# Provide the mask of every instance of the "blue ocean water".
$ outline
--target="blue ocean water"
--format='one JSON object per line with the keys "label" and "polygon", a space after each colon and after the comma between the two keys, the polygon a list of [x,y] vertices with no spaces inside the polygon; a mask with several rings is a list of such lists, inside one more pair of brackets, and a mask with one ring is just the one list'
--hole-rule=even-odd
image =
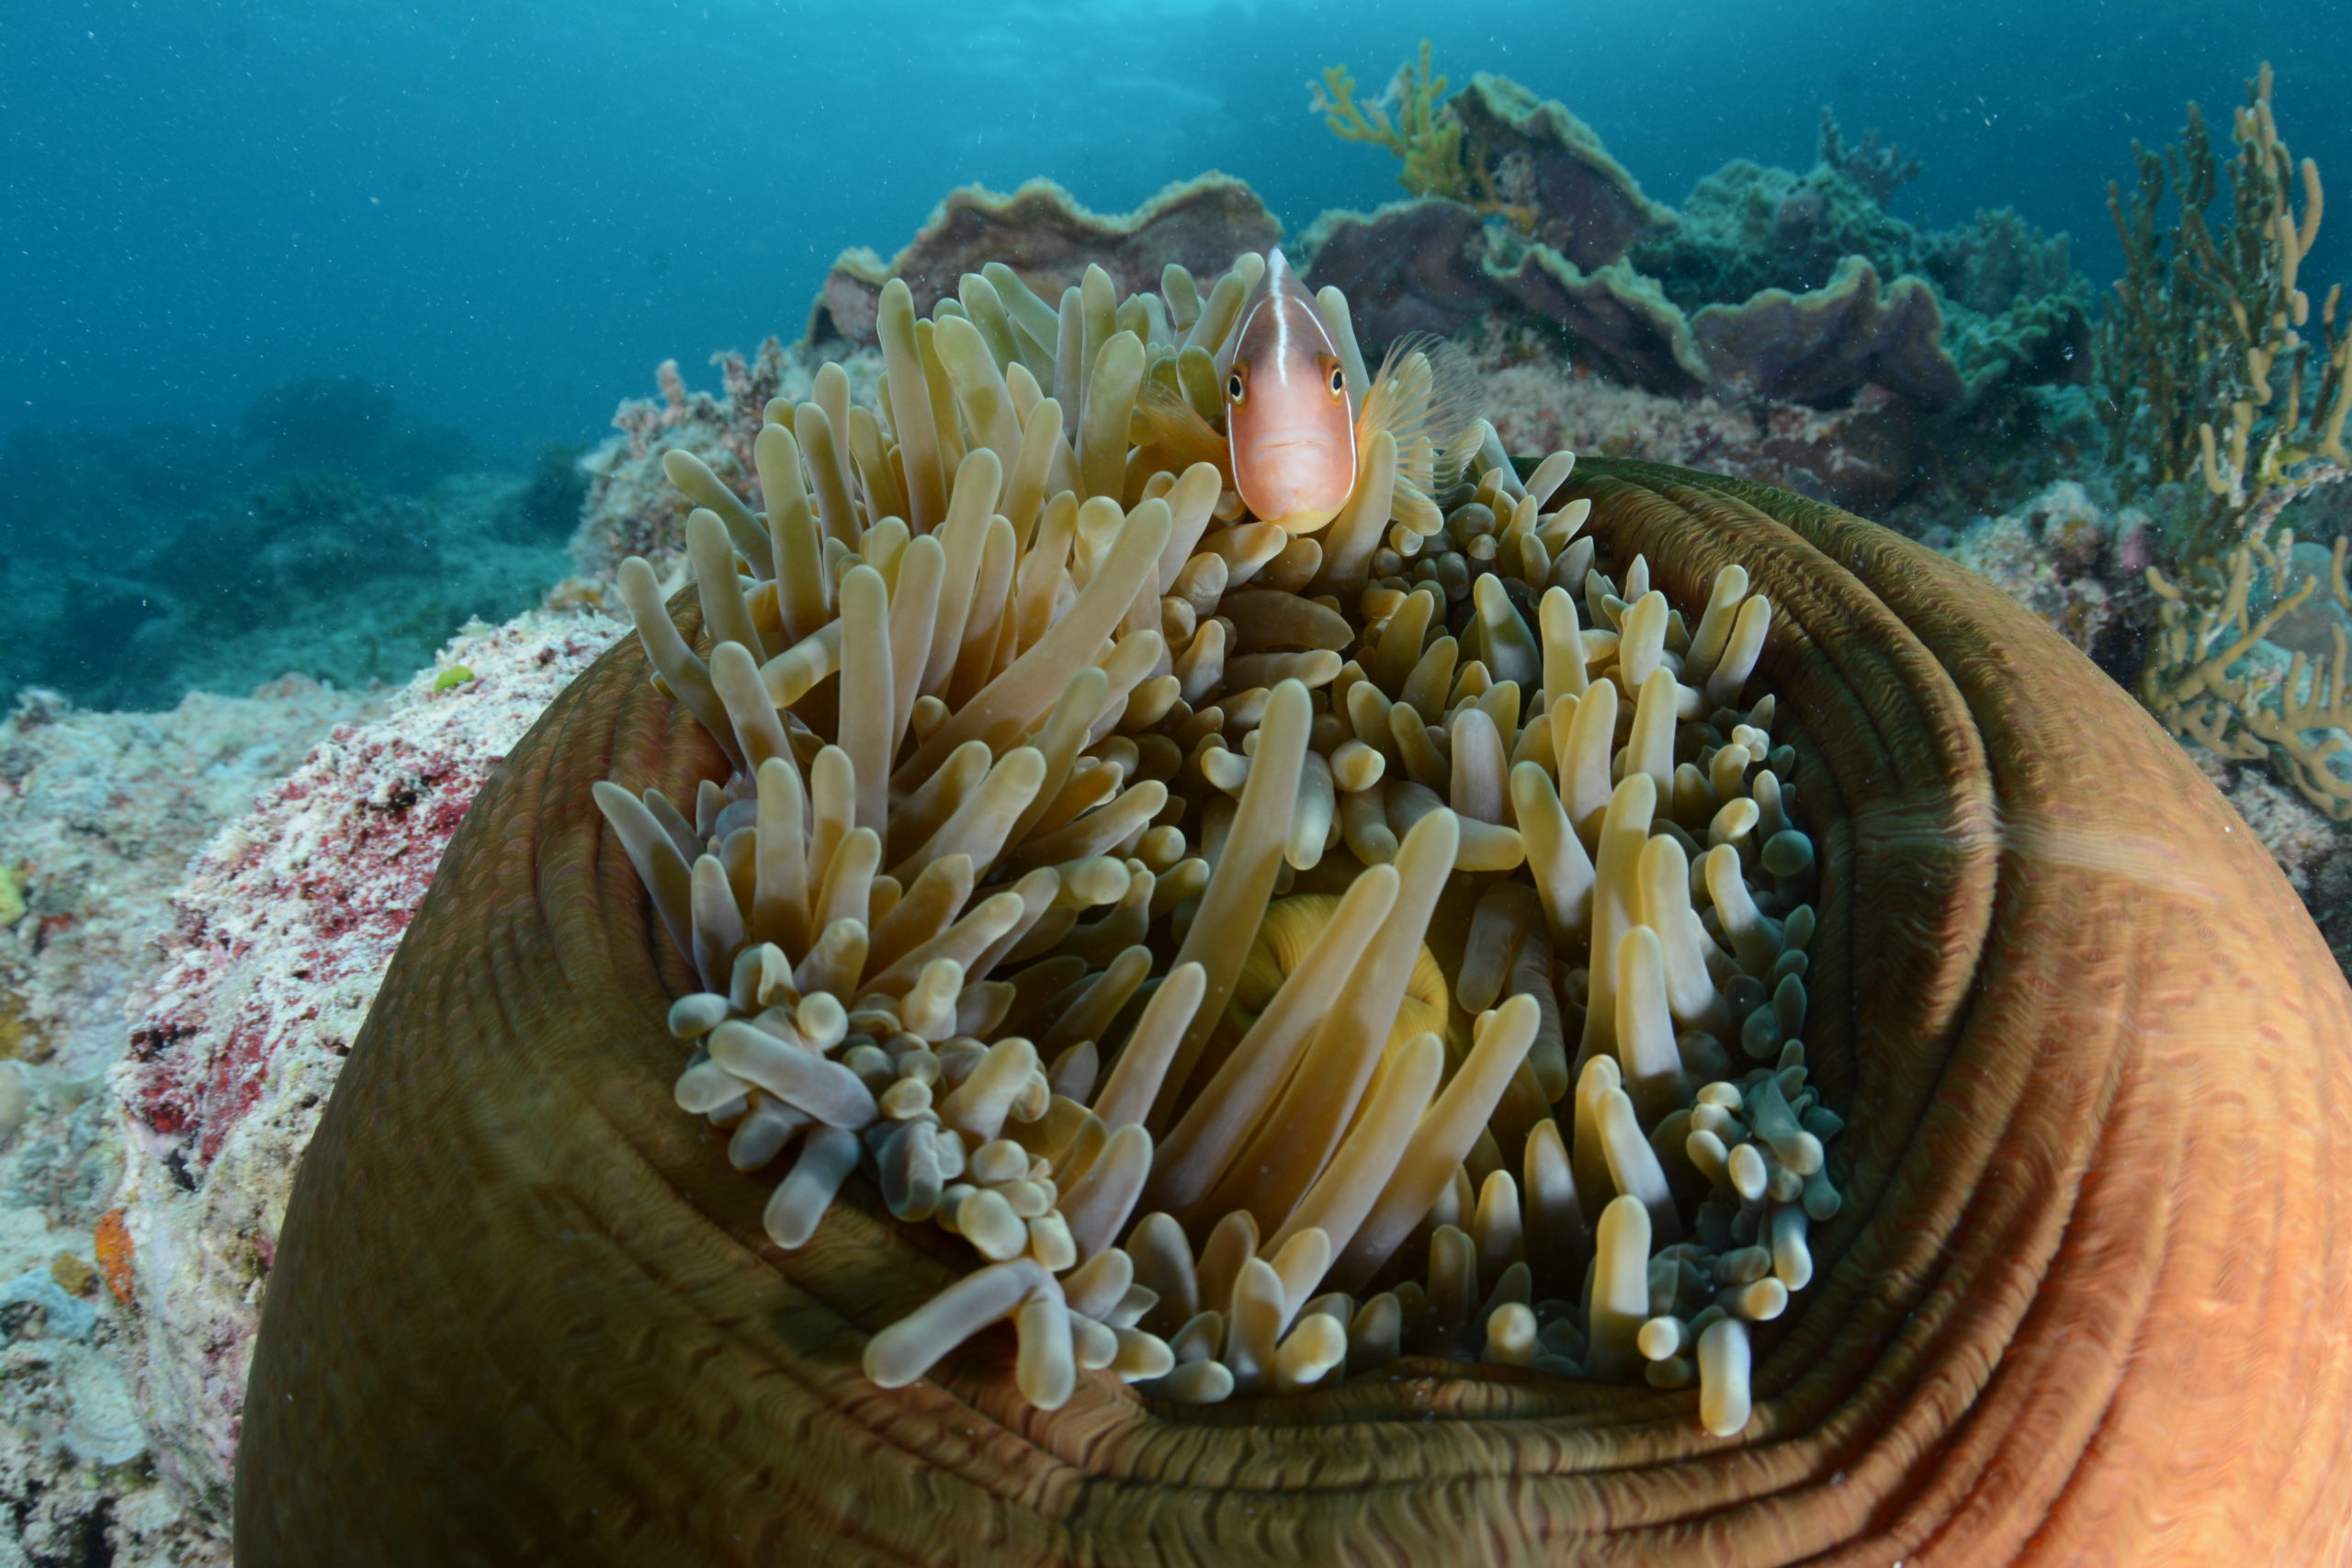
{"label": "blue ocean water", "polygon": [[[1698,177],[1735,156],[1807,168],[1824,104],[1855,134],[1874,128],[1927,162],[1894,210],[1930,225],[2004,204],[2075,238],[2077,265],[2103,286],[2118,261],[2103,205],[2106,181],[2130,175],[2129,141],[2171,140],[2192,96],[2219,113],[2267,58],[2295,151],[2352,180],[2352,8],[2306,4],[2007,0],[1910,7],[1856,0],[1686,0],[1641,7],[1523,0],[1447,6],[1391,3],[1034,3],[1005,6],[750,0],[481,0],[474,5],[352,0],[5,0],[0,32],[0,429],[119,428],[160,419],[231,423],[247,399],[294,378],[358,377],[388,388],[406,408],[519,461],[547,440],[587,440],[660,360],[797,332],[827,263],[847,244],[893,253],[953,185],[1053,176],[1096,210],[1122,211],[1168,183],[1215,166],[1250,181],[1294,232],[1328,207],[1367,207],[1397,195],[1385,154],[1334,141],[1308,110],[1308,84],[1339,61],[1374,88],[1427,37],[1442,72],[1503,72],[1576,111],[1656,198],[1676,203]],[[2315,273],[2342,276],[2352,221],[2324,231]]]}
{"label": "blue ocean water", "polygon": [[[361,0],[0,0],[0,585],[17,612],[0,629],[0,694],[38,684],[90,706],[163,707],[191,688],[239,693],[290,670],[345,685],[405,680],[468,615],[503,620],[562,577],[583,480],[573,465],[668,358],[706,387],[712,352],[799,337],[827,266],[847,246],[894,255],[954,186],[1053,178],[1096,212],[1119,212],[1211,168],[1249,181],[1294,238],[1329,209],[1369,209],[1401,196],[1388,152],[1331,136],[1311,102],[1324,68],[1344,62],[1370,97],[1426,39],[1456,90],[1481,69],[1508,76],[1580,116],[1654,200],[1682,206],[1694,183],[1735,159],[1806,171],[1827,109],[1852,142],[1873,131],[1924,164],[1885,201],[1888,217],[1932,231],[2005,206],[2044,232],[2070,232],[2086,298],[2119,271],[2105,186],[2132,175],[2131,143],[2177,138],[2189,97],[2204,102],[2222,140],[2248,73],[2270,60],[2285,136],[2324,170],[2352,171],[2352,120],[2341,85],[2352,11],[2287,4],[1976,4],[1907,9],[1854,0],[1614,6],[1504,0],[1474,7],[1290,0],[1048,0],[988,8],[896,0],[834,7],[782,0],[487,0],[472,5]],[[1944,483],[1940,517],[1997,512],[2056,472],[2048,460],[1999,486]],[[2305,277],[2341,276],[2352,220],[2325,225]],[[2040,437],[2014,421],[1993,436],[2002,462]],[[96,614],[121,635],[94,641],[63,630]]]}

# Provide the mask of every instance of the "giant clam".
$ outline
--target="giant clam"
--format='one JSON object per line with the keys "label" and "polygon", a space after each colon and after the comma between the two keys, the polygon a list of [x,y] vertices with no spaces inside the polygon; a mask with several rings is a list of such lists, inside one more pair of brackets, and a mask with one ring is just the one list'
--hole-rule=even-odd
{"label": "giant clam", "polygon": [[[1801,1064],[1848,1127],[1831,1163],[1845,1201],[1812,1233],[1810,1283],[1752,1329],[1751,1408],[1708,1415],[1705,1390],[1598,1381],[1498,1353],[1492,1300],[1485,1351],[1348,1359],[1348,1337],[1274,1368],[1272,1340],[1210,1356],[1238,1396],[1203,1404],[1149,1349],[1070,1350],[1057,1287],[1032,1340],[1035,1248],[1006,1247],[1021,1288],[905,1365],[876,1352],[991,1258],[978,1205],[960,1234],[902,1219],[907,1176],[859,1177],[857,1138],[837,1141],[813,1212],[729,1165],[761,1104],[725,1106],[732,1137],[680,1112],[674,1041],[773,999],[813,997],[820,896],[802,896],[786,978],[708,937],[756,878],[742,850],[685,872],[686,854],[772,802],[738,785],[744,682],[712,647],[794,625],[737,592],[672,606],[704,662],[683,663],[634,586],[666,681],[636,646],[616,649],[552,707],[469,814],[400,954],[302,1169],[267,1295],[239,1465],[241,1562],[2113,1562],[2322,1561],[2345,1548],[2348,1504],[2329,1483],[2352,1411],[2341,1178],[2352,998],[2276,867],[2173,743],[2085,661],[1993,590],[1883,529],[1763,488],[1628,462],[1586,462],[1564,478],[1618,587],[1634,563],[1694,615],[1736,566],[1771,612],[1755,675],[1797,723],[1779,761],[1808,813],[1817,890]],[[916,717],[913,688],[875,676],[889,581],[836,552],[844,631],[774,678],[845,756],[880,756],[918,784],[956,739],[987,739],[989,665],[925,673],[963,694]],[[1214,765],[1238,794],[1223,850],[1252,832],[1245,780],[1308,750],[1305,688],[1274,681],[1259,742]],[[957,995],[962,967],[899,980],[887,1026],[926,1042],[1023,997]],[[797,750],[791,821],[831,819],[836,841],[905,799],[859,796],[857,770]],[[663,855],[607,829],[593,784],[703,802]],[[762,538],[741,508],[699,528],[702,577],[729,584]],[[776,1024],[831,1049],[879,1009],[857,986]],[[1152,561],[1183,498],[1101,508],[1089,579],[1112,581],[1118,534],[1153,505]],[[1056,692],[1027,692],[979,761],[991,774],[1050,722]],[[1447,910],[1474,928],[1498,871],[1448,843]],[[1279,874],[1269,857],[1252,897],[1231,896],[1193,951],[1248,938]],[[951,464],[935,449],[900,497],[944,534]],[[929,867],[883,827],[868,854],[908,901]],[[979,1158],[1045,1059],[1009,1051]],[[1071,451],[1100,493],[1120,487],[1107,415]],[[905,331],[899,384],[970,350]],[[1123,624],[1150,573],[1137,568],[1087,640]],[[1421,1240],[1438,1276],[1478,1227]],[[1219,1283],[1279,1265],[1252,1247],[1218,1264]],[[1454,1078],[1468,1077],[1516,1002],[1489,1016]],[[682,673],[700,667],[733,685],[725,715]],[[1084,1100],[1093,1076],[1055,1062],[1055,1087]],[[1150,966],[1167,982],[1175,933],[1155,925]],[[975,542],[974,582],[1018,583]],[[1419,873],[1410,834],[1379,895]],[[714,1061],[768,1048],[738,1023]],[[1379,923],[1340,899],[1317,929]],[[1012,412],[983,395],[963,408],[971,427]],[[1464,985],[1460,931],[1431,939]],[[1504,615],[1465,583],[1461,614]]]}

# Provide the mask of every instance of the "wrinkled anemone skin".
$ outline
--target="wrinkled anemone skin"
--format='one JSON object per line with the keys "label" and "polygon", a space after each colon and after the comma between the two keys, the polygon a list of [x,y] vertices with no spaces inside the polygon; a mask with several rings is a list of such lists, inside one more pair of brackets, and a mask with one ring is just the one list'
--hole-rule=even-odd
{"label": "wrinkled anemone skin", "polygon": [[1995,590],[1884,530],[1783,492],[1650,465],[1588,461],[1575,477],[1616,554],[1643,550],[1687,604],[1735,559],[1777,606],[1762,677],[1803,725],[1797,779],[1823,853],[1810,1060],[1849,1129],[1836,1165],[1846,1207],[1817,1236],[1815,1284],[1757,1345],[1755,1422],[1736,1440],[1701,1432],[1692,1396],[1430,1364],[1299,1398],[1155,1409],[1100,1374],[1052,1415],[1018,1397],[1001,1330],[897,1393],[861,1377],[864,1339],[954,1278],[953,1239],[903,1235],[854,1182],[809,1247],[786,1257],[760,1230],[767,1186],[728,1167],[721,1134],[672,1104],[665,1003],[691,982],[589,797],[598,777],[687,797],[721,758],[654,688],[632,637],[552,706],[471,811],[401,951],[299,1176],[265,1305],[236,1484],[237,1561],[243,1564],[1157,1563],[2317,1563],[2346,1560],[2352,1371],[2344,1168],[2352,1101],[2352,998],[2280,874],[2183,752],[2086,661]]}

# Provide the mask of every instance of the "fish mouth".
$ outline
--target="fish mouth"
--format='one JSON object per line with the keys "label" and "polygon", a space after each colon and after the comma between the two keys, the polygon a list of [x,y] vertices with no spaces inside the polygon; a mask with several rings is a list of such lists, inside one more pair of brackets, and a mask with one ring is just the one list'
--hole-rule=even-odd
{"label": "fish mouth", "polygon": [[1327,434],[1308,431],[1299,434],[1252,442],[1244,446],[1237,474],[1238,488],[1258,515],[1267,520],[1312,513],[1315,520],[1290,531],[1302,532],[1319,526],[1342,506],[1353,484],[1352,464]]}
{"label": "fish mouth", "polygon": [[1307,432],[1299,434],[1258,439],[1248,444],[1248,451],[1254,457],[1262,458],[1297,454],[1310,454],[1317,456],[1337,456],[1339,446],[1327,433]]}

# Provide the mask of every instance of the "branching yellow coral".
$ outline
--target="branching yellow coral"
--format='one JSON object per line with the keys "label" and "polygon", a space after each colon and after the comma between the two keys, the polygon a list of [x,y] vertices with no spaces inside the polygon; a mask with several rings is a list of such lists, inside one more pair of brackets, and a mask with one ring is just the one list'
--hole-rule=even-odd
{"label": "branching yellow coral", "polygon": [[[1525,231],[1533,231],[1535,215],[1531,208],[1505,202],[1494,181],[1484,146],[1465,137],[1464,127],[1442,102],[1450,79],[1433,74],[1430,44],[1423,39],[1416,61],[1400,66],[1386,95],[1364,104],[1356,100],[1356,81],[1344,63],[1326,68],[1323,85],[1316,89],[1312,107],[1340,140],[1385,146],[1403,162],[1397,182],[1416,197],[1436,197],[1465,204],[1484,214],[1504,216]],[[1384,104],[1395,103],[1394,120]]]}
{"label": "branching yellow coral", "polygon": [[[2119,186],[2109,186],[2109,206],[2126,256],[2126,276],[2117,283],[2117,303],[2101,322],[2098,351],[2108,398],[2111,462],[2143,457],[2146,480],[2159,483],[2201,478],[2211,500],[2195,545],[2229,537],[2226,522],[2242,516],[2296,464],[2317,455],[2346,461],[2343,428],[2352,407],[2352,334],[2337,330],[2341,288],[2330,290],[2318,312],[2319,342],[2311,341],[2312,302],[2300,282],[2300,265],[2316,238],[2324,205],[2319,173],[2311,159],[2297,164],[2278,134],[2271,105],[2272,73],[2267,63],[2247,85],[2247,105],[2234,116],[2229,176],[2231,220],[2217,232],[2203,216],[2220,190],[2220,167],[2201,113],[2192,102],[2182,142],[2159,155],[2134,144],[2140,185],[2128,202]],[[2179,198],[2177,225],[2160,233],[2156,220],[2168,191]],[[2305,395],[2315,363],[2317,386]]]}
{"label": "branching yellow coral", "polygon": [[[2314,573],[2293,584],[2293,532],[2278,519],[2301,493],[2347,477],[2344,426],[2352,410],[2352,331],[2339,331],[2340,286],[2327,292],[2312,341],[2312,304],[2299,277],[2324,216],[2324,188],[2312,161],[2295,162],[2278,133],[2271,103],[2272,70],[2264,64],[2233,120],[2229,222],[2217,231],[2203,216],[2219,194],[2221,168],[2200,111],[2192,102],[2182,142],[2159,155],[2133,144],[2141,178],[2130,201],[2111,184],[2109,202],[2127,259],[2115,306],[2101,321],[2098,347],[2113,461],[2127,482],[2202,481],[2207,502],[2172,549],[2179,582],[2151,568],[2147,580],[2161,600],[2158,634],[2139,683],[2142,699],[2170,730],[2233,759],[2273,758],[2281,776],[2336,820],[2352,820],[2352,779],[2335,770],[2352,720],[2345,632],[2335,627],[2332,661],[2295,654],[2282,682],[2263,676],[2257,647],[2323,586]],[[2337,540],[2327,588],[2346,610],[2343,540]],[[2273,606],[2257,617],[2249,607],[2264,573],[2273,579]],[[2156,218],[2169,190],[2179,201],[2177,226],[2160,234]]]}
{"label": "branching yellow coral", "polygon": [[[2250,658],[2280,625],[2323,591],[2344,611],[2352,612],[2346,575],[2346,540],[2337,537],[2325,577],[2308,571],[2296,582],[2294,534],[2274,521],[2289,502],[2319,486],[2352,478],[2352,470],[2324,460],[2271,489],[2245,537],[2220,566],[2201,560],[2177,584],[2152,567],[2147,581],[2161,601],[2155,642],[2142,672],[2141,699],[2171,732],[2236,761],[2272,759],[2282,779],[2334,819],[2352,822],[2352,773],[2337,772],[2336,757],[2352,765],[2352,660],[2342,624],[2332,626],[2333,656],[2323,662],[2299,650],[2275,684]],[[2257,616],[2251,608],[2256,589],[2267,578],[2272,604]]]}

